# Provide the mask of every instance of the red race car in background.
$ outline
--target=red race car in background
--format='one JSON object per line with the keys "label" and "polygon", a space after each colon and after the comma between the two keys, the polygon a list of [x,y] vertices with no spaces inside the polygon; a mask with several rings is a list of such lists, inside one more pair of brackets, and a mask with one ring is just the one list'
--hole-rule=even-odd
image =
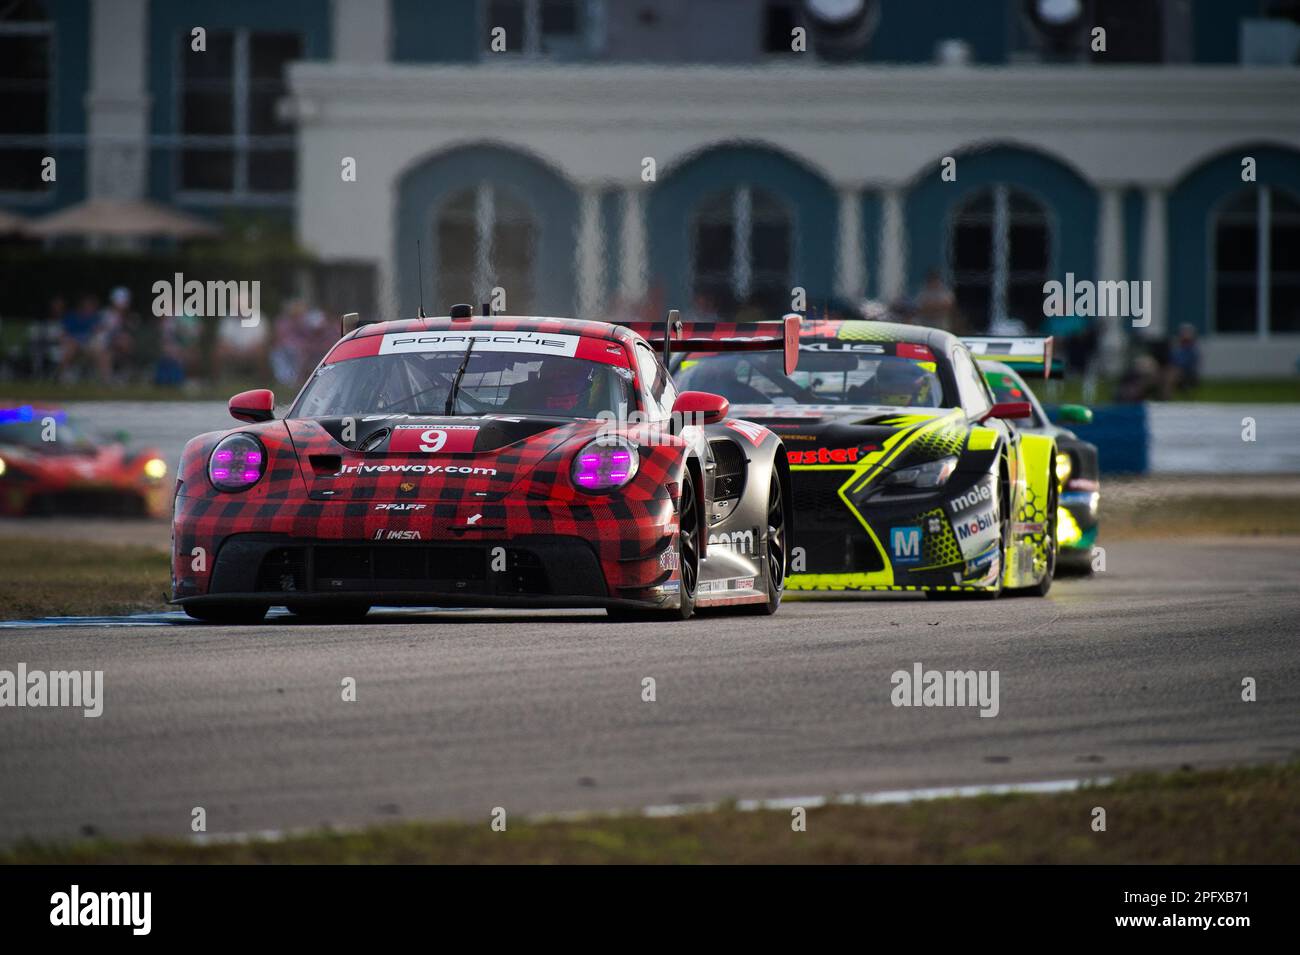
{"label": "red race car in background", "polygon": [[171,488],[164,484],[168,465],[155,448],[129,449],[121,439],[99,439],[80,431],[63,410],[22,405],[0,407],[0,516],[64,516],[94,514],[130,516],[165,516]]}
{"label": "red race car in background", "polygon": [[605,607],[614,618],[687,619],[697,606],[734,606],[739,612],[774,613],[781,599],[788,564],[789,470],[781,441],[769,428],[729,418],[726,398],[697,392],[678,393],[654,348],[671,345],[698,350],[782,349],[790,362],[797,360],[798,319],[742,325],[688,325],[626,326],[568,319],[473,315],[461,304],[447,317],[369,323],[346,334],[321,361],[285,417],[275,419],[273,394],[263,389],[232,397],[229,411],[244,426],[194,437],[183,452],[177,478],[173,520],[173,595],[190,616],[209,621],[256,622],[273,606],[284,606],[301,618],[336,621],[363,617],[373,605],[532,607]]}

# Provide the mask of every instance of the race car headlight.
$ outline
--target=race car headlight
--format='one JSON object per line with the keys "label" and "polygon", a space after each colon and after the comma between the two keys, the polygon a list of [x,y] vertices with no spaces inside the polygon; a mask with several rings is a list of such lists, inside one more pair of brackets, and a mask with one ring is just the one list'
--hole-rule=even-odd
{"label": "race car headlight", "polygon": [[166,462],[160,458],[155,457],[149,459],[144,463],[143,470],[145,475],[154,480],[160,480],[166,476],[167,470]]}
{"label": "race car headlight", "polygon": [[884,481],[884,485],[929,488],[943,486],[957,467],[958,459],[955,455],[894,471]]}
{"label": "race car headlight", "polygon": [[216,446],[209,460],[208,471],[211,483],[219,490],[231,492],[244,490],[257,483],[266,470],[266,453],[260,441],[252,435],[239,433],[226,437]]}
{"label": "race car headlight", "polygon": [[4,459],[0,456],[0,476],[4,475],[7,469]]}
{"label": "race car headlight", "polygon": [[1056,475],[1059,486],[1064,486],[1068,481],[1072,473],[1072,459],[1069,453],[1065,452],[1058,452],[1056,455]]}
{"label": "race car headlight", "polygon": [[635,446],[626,442],[608,442],[597,440],[586,445],[574,458],[571,471],[574,485],[586,490],[607,490],[623,486],[635,476],[639,465],[639,454]]}

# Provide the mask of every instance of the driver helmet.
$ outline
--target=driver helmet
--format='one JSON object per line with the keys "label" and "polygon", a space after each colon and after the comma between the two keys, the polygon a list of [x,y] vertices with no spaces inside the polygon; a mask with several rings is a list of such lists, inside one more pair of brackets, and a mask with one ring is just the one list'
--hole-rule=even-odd
{"label": "driver helmet", "polygon": [[873,380],[878,402],[883,405],[902,407],[925,406],[931,386],[930,377],[926,371],[907,359],[887,359],[880,362]]}

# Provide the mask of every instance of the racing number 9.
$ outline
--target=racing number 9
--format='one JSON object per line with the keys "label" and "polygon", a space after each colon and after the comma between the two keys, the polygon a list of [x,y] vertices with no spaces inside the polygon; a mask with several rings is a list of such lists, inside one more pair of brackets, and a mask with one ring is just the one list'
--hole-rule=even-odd
{"label": "racing number 9", "polygon": [[441,450],[447,441],[447,432],[442,429],[430,429],[422,432],[420,438],[419,451],[430,453],[435,453]]}

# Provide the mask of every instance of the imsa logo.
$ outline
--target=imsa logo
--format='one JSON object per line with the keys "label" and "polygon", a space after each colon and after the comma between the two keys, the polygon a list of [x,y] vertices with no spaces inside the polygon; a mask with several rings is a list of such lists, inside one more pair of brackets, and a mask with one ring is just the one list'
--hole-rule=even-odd
{"label": "imsa logo", "polygon": [[416,530],[391,530],[380,528],[375,531],[374,540],[420,540],[421,536],[420,532]]}

